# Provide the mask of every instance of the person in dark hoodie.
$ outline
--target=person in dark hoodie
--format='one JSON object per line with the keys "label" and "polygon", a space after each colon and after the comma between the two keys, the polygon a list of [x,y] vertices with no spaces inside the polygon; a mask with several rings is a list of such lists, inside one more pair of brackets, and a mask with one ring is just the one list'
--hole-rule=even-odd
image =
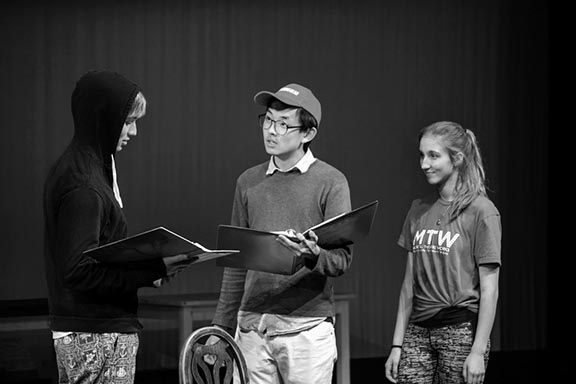
{"label": "person in dark hoodie", "polygon": [[75,130],[72,140],[50,171],[44,186],[45,260],[49,307],[49,319],[52,332],[60,383],[133,383],[139,342],[138,333],[142,326],[137,317],[138,288],[159,286],[164,277],[171,276],[186,266],[186,254],[127,264],[114,264],[98,263],[83,255],[83,251],[127,237],[127,222],[122,210],[122,201],[117,187],[114,157],[137,133],[136,121],[146,113],[146,99],[138,86],[117,73],[106,71],[91,71],[82,76],[78,81],[72,95],[71,105]]}

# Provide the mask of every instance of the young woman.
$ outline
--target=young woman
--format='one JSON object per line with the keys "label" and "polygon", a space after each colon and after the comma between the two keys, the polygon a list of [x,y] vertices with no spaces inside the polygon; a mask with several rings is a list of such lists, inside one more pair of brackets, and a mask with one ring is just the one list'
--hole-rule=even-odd
{"label": "young woman", "polygon": [[394,383],[457,383],[480,384],[484,380],[490,347],[490,336],[497,306],[501,243],[501,225],[499,212],[487,195],[485,185],[485,175],[479,149],[474,134],[456,123],[443,121],[425,127],[419,134],[420,165],[429,183],[437,188],[437,193],[425,198],[413,200],[397,244],[409,251],[403,284],[401,289],[395,329],[390,354],[386,363],[386,377]]}

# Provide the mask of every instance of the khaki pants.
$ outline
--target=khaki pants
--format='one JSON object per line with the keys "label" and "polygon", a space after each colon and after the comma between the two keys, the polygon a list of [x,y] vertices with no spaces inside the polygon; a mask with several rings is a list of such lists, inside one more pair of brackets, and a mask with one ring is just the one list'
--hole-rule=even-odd
{"label": "khaki pants", "polygon": [[236,339],[245,357],[251,384],[331,384],[333,370],[337,357],[337,351],[334,327],[332,323],[325,321],[310,329],[291,334],[274,336],[268,336],[256,331],[243,332],[237,331]]}

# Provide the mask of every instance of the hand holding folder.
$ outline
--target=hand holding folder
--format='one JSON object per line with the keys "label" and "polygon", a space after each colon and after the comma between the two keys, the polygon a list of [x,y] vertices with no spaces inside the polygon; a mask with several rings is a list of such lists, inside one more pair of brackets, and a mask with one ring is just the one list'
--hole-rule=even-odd
{"label": "hand holding folder", "polygon": [[[294,273],[303,266],[302,257],[296,257],[275,239],[281,234],[291,239],[299,240],[295,237],[295,231],[290,230],[273,232],[260,231],[247,228],[225,225],[218,225],[218,247],[232,247],[240,250],[240,254],[219,258],[216,263],[220,266],[241,268],[273,273],[289,275]],[[378,200],[358,208],[324,221],[301,233],[306,237],[310,231],[314,232],[318,238],[317,245],[325,249],[334,249],[353,244],[362,240],[368,236],[377,210]]]}
{"label": "hand holding folder", "polygon": [[307,259],[312,264],[316,264],[319,255],[321,250],[317,243],[318,239],[317,235],[312,231],[307,231],[306,236],[292,229],[286,231],[272,232],[278,234],[276,240],[291,252],[297,258]]}

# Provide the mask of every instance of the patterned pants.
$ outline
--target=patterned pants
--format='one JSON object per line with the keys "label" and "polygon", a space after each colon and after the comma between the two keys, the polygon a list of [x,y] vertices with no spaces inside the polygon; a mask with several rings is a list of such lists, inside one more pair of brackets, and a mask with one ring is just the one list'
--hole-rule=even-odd
{"label": "patterned pants", "polygon": [[[398,370],[398,384],[457,384],[464,383],[463,370],[464,363],[470,352],[474,336],[473,326],[469,321],[464,323],[437,328],[425,328],[409,324],[405,335]],[[484,363],[487,368],[490,346],[489,340],[484,358]]]}
{"label": "patterned pants", "polygon": [[59,384],[130,384],[134,383],[134,379],[136,364],[136,357],[139,344],[138,334],[134,333],[125,334],[115,333],[74,333],[54,340],[54,345],[59,377]]}

